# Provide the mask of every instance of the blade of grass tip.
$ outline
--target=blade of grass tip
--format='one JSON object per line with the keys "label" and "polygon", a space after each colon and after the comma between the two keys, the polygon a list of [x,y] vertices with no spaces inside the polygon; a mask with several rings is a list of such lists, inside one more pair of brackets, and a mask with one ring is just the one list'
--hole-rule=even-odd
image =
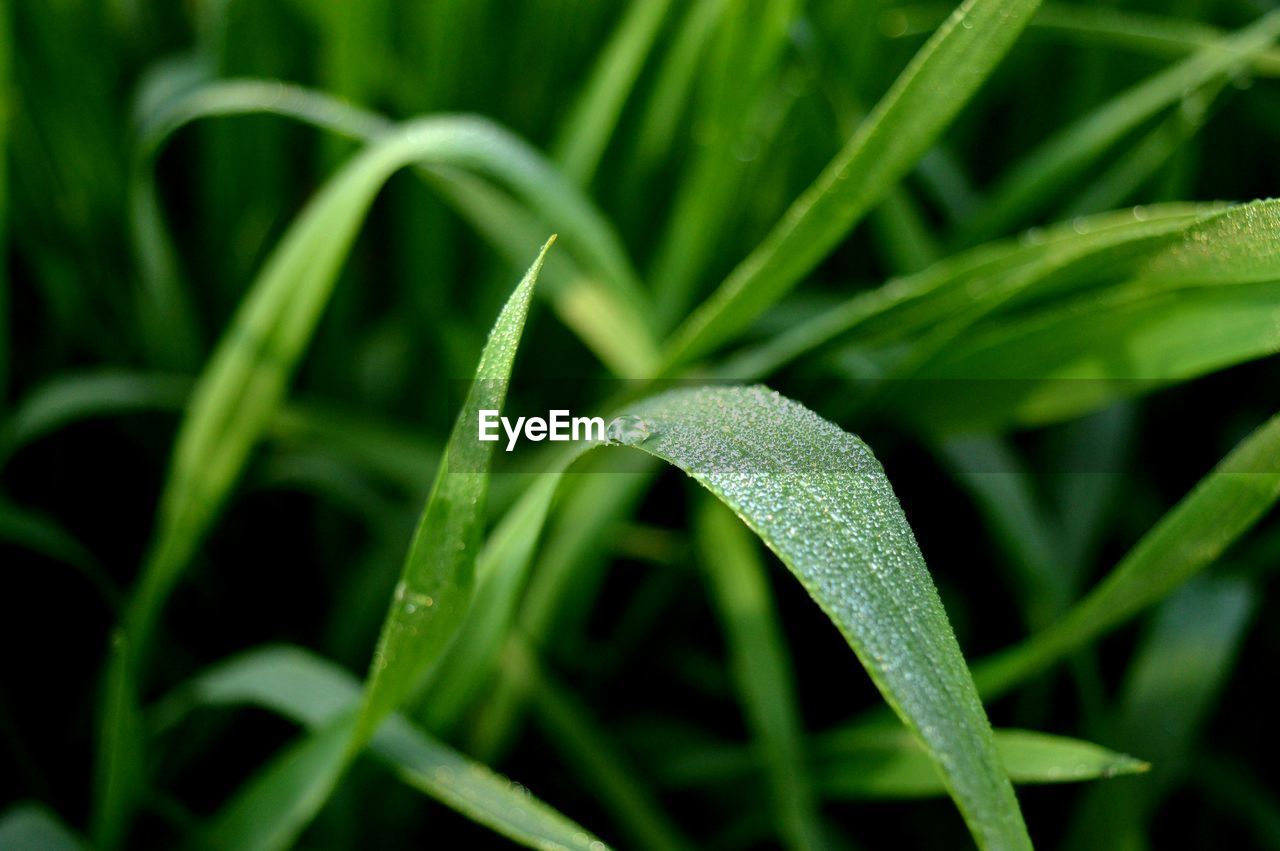
{"label": "blade of grass tip", "polygon": [[0,815],[0,848],[13,849],[26,849],[30,851],[82,851],[88,847],[62,820],[41,805],[30,803],[21,803],[10,807]]}
{"label": "blade of grass tip", "polygon": [[1245,64],[1268,49],[1280,33],[1280,12],[1272,11],[1249,26],[1132,87],[1063,128],[1011,166],[989,194],[986,206],[960,229],[959,236],[967,244],[983,241],[1008,230],[1037,212],[1136,127],[1164,109],[1182,100],[1186,93],[1237,72]]}
{"label": "blade of grass tip", "polygon": [[[901,727],[881,729],[844,731],[819,737],[814,744],[821,792],[826,799],[924,798],[946,794],[930,758]],[[1086,741],[1024,730],[996,729],[995,744],[1011,780],[1018,785],[1086,782],[1147,772],[1149,763]],[[1100,788],[1100,794],[1109,794],[1114,785],[1109,783]]]}
{"label": "blade of grass tip", "polygon": [[131,667],[132,657],[125,634],[118,631],[113,636],[105,670],[97,735],[97,749],[93,788],[92,836],[95,848],[115,849],[125,842],[134,811],[142,796],[146,782],[142,757],[143,733],[141,711],[137,703]]}
{"label": "blade of grass tip", "polygon": [[[520,139],[476,116],[444,116],[428,120],[454,126],[461,144],[433,152],[416,170],[514,264],[523,262],[540,245],[547,228],[539,219],[554,223],[571,254],[576,254],[585,272],[567,258],[553,257],[546,275],[558,314],[614,372],[631,378],[651,375],[657,356],[644,295],[618,236],[586,197]],[[281,82],[250,79],[212,82],[139,117],[139,146],[152,160],[172,133],[189,123],[205,117],[251,114],[274,114],[303,122],[346,138],[373,141],[394,126],[386,118],[314,91]],[[463,168],[486,174],[508,185],[536,217],[478,179],[469,179]],[[162,227],[154,234],[137,238],[168,241]]]}
{"label": "blade of grass tip", "polygon": [[554,151],[554,157],[567,177],[582,185],[590,183],[613,134],[623,108],[630,96],[640,72],[653,47],[670,5],[670,0],[632,0],[598,58],[569,116],[563,124]]}
{"label": "blade of grass tip", "polygon": [[638,779],[640,774],[632,769],[610,740],[607,734],[567,692],[552,681],[532,654],[517,640],[512,640],[504,649],[502,664],[505,675],[527,681],[521,688],[532,696],[535,713],[548,736],[583,777],[595,797],[611,811],[619,826],[631,835],[636,848],[671,850],[695,847],[682,836]]}
{"label": "blade of grass tip", "polygon": [[1254,608],[1255,596],[1246,580],[1201,578],[1187,584],[1160,607],[1124,678],[1113,741],[1150,759],[1154,767],[1151,777],[1112,784],[1087,794],[1071,823],[1065,848],[1084,850],[1115,842],[1126,848],[1149,834],[1148,823],[1161,799],[1168,794],[1187,769],[1198,728],[1204,723],[1225,682],[1230,678],[1235,659]]}
{"label": "blade of grass tip", "polygon": [[803,734],[789,658],[762,563],[749,533],[732,512],[708,496],[701,500],[694,521],[703,565],[727,636],[731,667],[741,702],[760,749],[764,754],[779,826],[789,848],[814,849],[824,846],[818,810],[804,757]]}
{"label": "blade of grass tip", "polygon": [[473,431],[481,410],[501,410],[537,276],[554,236],[545,246],[498,316],[483,352],[471,388],[456,421],[438,471],[433,490],[425,506],[407,556],[376,649],[352,746],[355,751],[373,734],[382,720],[401,706],[429,667],[441,657],[461,624],[471,601],[476,553],[480,539],[493,443],[474,440]]}
{"label": "blade of grass tip", "polygon": [[1094,640],[1165,597],[1208,566],[1245,533],[1280,499],[1280,414],[1259,427],[1152,528],[1102,581],[1051,626],[975,664],[973,676],[985,698],[996,698],[1074,650]]}
{"label": "blade of grass tip", "polygon": [[965,0],[918,53],[854,135],[757,248],[743,260],[705,303],[676,331],[665,357],[669,367],[678,366],[710,352],[733,337],[799,283],[923,155],[1005,55],[1037,6],[1039,0]]}
{"label": "blade of grass tip", "polygon": [[[811,737],[806,745],[822,797],[834,800],[903,799],[945,796],[947,792],[932,760],[911,735],[898,724],[875,724],[831,731]],[[1087,782],[1149,771],[1150,765],[1146,762],[1083,740],[1024,730],[995,728],[993,732],[997,751],[1013,783],[1023,785]],[[763,767],[758,749],[716,747],[685,748],[657,768],[664,782],[681,789],[717,784],[742,783]]]}
{"label": "blade of grass tip", "polygon": [[800,405],[760,386],[674,390],[633,404],[626,410],[642,422],[623,441],[677,465],[734,510],[787,566],[840,631],[888,703],[927,748],[977,843],[984,848],[1028,848],[1030,843],[1011,786],[996,753],[988,720],[915,539],[882,468],[865,444]]}
{"label": "blade of grass tip", "polygon": [[[593,835],[516,784],[419,731],[399,716],[394,716],[375,734],[369,753],[393,770],[403,782],[471,819],[527,847],[601,851],[605,846]],[[359,681],[342,668],[302,648],[273,646],[258,648],[216,664],[177,689],[156,706],[151,717],[158,729],[169,729],[198,706],[254,705],[279,714],[326,738],[336,724],[349,723],[349,713],[358,706],[361,694]],[[331,761],[318,766],[317,772],[332,776],[333,765],[346,765],[345,748],[324,751]],[[289,804],[268,787],[261,794],[276,806]],[[303,787],[310,781],[300,778]]]}

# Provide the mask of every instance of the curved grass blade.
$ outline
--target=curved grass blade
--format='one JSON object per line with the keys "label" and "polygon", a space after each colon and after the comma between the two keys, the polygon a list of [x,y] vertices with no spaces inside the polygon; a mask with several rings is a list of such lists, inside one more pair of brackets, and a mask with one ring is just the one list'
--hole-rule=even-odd
{"label": "curved grass blade", "polygon": [[[428,736],[395,715],[377,733],[370,744],[370,753],[393,769],[404,782],[471,819],[529,847],[599,851],[604,845],[588,832],[513,783]],[[197,706],[251,704],[275,712],[313,731],[325,731],[357,707],[361,698],[359,681],[338,666],[303,649],[277,646],[257,649],[218,664],[187,683],[157,706],[155,719],[164,728],[172,725]],[[343,748],[335,755],[327,753],[335,763],[345,763]]]}
{"label": "curved grass blade", "polygon": [[995,698],[1162,599],[1208,566],[1249,529],[1280,499],[1280,414],[1261,426],[1238,446],[1182,500],[1158,522],[1099,584],[1050,627],[1014,646],[974,664],[974,678],[984,697]]}
{"label": "curved grass blade", "polygon": [[555,159],[569,178],[581,185],[590,183],[613,133],[619,117],[644,63],[652,48],[670,5],[670,0],[633,0],[600,55],[560,134],[560,140],[555,148]]}
{"label": "curved grass blade", "polygon": [[[820,820],[804,753],[803,735],[789,660],[763,565],[748,532],[729,510],[707,497],[702,501],[694,522],[703,565],[727,636],[731,666],[740,700],[765,761],[781,831],[789,847],[797,849],[824,848]],[[931,774],[937,776],[926,756]]]}
{"label": "curved grass blade", "polygon": [[156,532],[127,621],[137,652],[144,653],[157,612],[215,516],[267,422],[283,398],[287,382],[315,328],[360,223],[379,188],[396,171],[409,164],[472,146],[468,130],[448,119],[425,120],[407,125],[374,143],[333,178],[296,221],[267,262],[197,384],[177,439],[170,474],[161,498]]}
{"label": "curved grass blade", "polygon": [[[564,236],[565,247],[579,262],[556,256],[547,268],[549,289],[561,318],[617,373],[631,377],[646,377],[658,358],[643,291],[616,233],[586,197],[522,140],[479,116],[442,116],[426,120],[452,124],[459,135],[459,145],[426,156],[415,171],[446,197],[492,243],[514,263],[522,264],[540,244],[549,224]],[[277,81],[244,79],[213,82],[161,103],[138,117],[139,145],[144,162],[153,160],[174,132],[199,118],[270,113],[297,120],[344,138],[372,142],[395,126],[388,119],[321,93]],[[158,218],[138,218],[134,226],[148,230],[136,238],[151,243],[168,243]],[[522,202],[517,205],[477,178],[466,179],[472,170],[506,184]],[[151,289],[163,289],[164,281],[150,280]]]}
{"label": "curved grass blade", "polygon": [[1016,800],[993,745],[989,724],[916,542],[879,463],[863,443],[799,405],[762,387],[674,390],[630,406],[627,412],[645,421],[650,436],[632,445],[677,465],[733,509],[795,575],[844,636],[891,707],[927,748],[980,847],[989,848],[1030,847]]}
{"label": "curved grass blade", "polygon": [[1001,60],[1037,6],[1039,0],[966,0],[928,41],[853,136],[810,187],[793,204],[776,227],[677,331],[667,351],[666,364],[674,367],[706,354],[732,338],[793,288],[893,186],[927,150]]}
{"label": "curved grass blade", "polygon": [[1026,220],[1132,130],[1167,107],[1180,101],[1186,94],[1227,75],[1268,50],[1280,32],[1280,12],[1271,12],[1247,27],[1129,89],[1062,129],[1011,167],[992,192],[986,207],[972,218],[962,230],[963,240],[970,243],[987,240]]}
{"label": "curved grass blade", "polygon": [[375,653],[353,744],[355,750],[376,730],[380,722],[402,704],[427,670],[442,656],[463,620],[471,601],[476,553],[480,543],[493,443],[477,441],[473,436],[480,410],[501,410],[537,276],[554,237],[545,246],[498,316],[480,359],[472,386],[455,424],[411,545]]}
{"label": "curved grass blade", "polygon": [[87,846],[57,816],[38,804],[24,803],[12,806],[0,815],[0,848],[19,849],[26,851],[83,851]]}

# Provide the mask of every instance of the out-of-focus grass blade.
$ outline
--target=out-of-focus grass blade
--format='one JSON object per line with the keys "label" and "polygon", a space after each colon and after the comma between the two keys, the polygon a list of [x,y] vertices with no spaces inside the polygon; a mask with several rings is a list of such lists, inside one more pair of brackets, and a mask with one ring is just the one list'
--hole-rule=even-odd
{"label": "out-of-focus grass blade", "polygon": [[1231,73],[1267,50],[1280,32],[1280,12],[1269,13],[1250,26],[1134,86],[1054,134],[1010,168],[991,193],[987,205],[961,229],[965,242],[979,242],[997,235],[1022,222],[1052,200],[1059,190],[1073,181],[1124,136],[1163,109],[1181,100],[1185,94]]}
{"label": "out-of-focus grass blade", "polygon": [[537,277],[554,237],[545,246],[498,316],[482,355],[473,382],[444,452],[432,492],[421,516],[375,652],[355,738],[356,747],[374,733],[380,722],[403,703],[427,669],[441,657],[461,624],[471,602],[475,560],[480,543],[493,443],[476,440],[474,431],[480,410],[501,410]]}
{"label": "out-of-focus grass blade", "polygon": [[1007,52],[1038,4],[1038,0],[970,0],[961,5],[924,46],[850,140],[816,180],[793,204],[776,227],[677,331],[666,354],[669,365],[679,365],[707,353],[731,339],[792,289],[849,231],[933,143]]}
{"label": "out-of-focus grass blade", "polygon": [[120,602],[120,591],[108,573],[87,548],[51,518],[25,508],[0,497],[0,541],[30,550],[54,561],[65,563],[75,568],[91,583],[107,605],[114,610]]}
{"label": "out-of-focus grass blade", "polygon": [[[731,511],[709,498],[703,499],[696,517],[696,529],[701,558],[727,637],[731,666],[743,708],[765,760],[781,830],[790,848],[823,848],[820,822],[805,759],[803,737],[789,660],[765,572],[752,538]],[[930,774],[937,775],[926,755]]]}
{"label": "out-of-focus grass blade", "polygon": [[[393,769],[406,784],[515,841],[534,848],[562,848],[598,851],[602,844],[579,826],[516,785],[419,731],[396,715],[377,732],[369,747],[373,755]],[[305,727],[324,734],[360,703],[359,681],[339,667],[303,649],[290,647],[268,647],[254,650],[214,666],[192,680],[159,705],[154,715],[158,724],[168,727],[197,705],[255,705],[284,716]],[[336,762],[345,762],[341,751],[331,758]]]}
{"label": "out-of-focus grass blade", "polygon": [[1106,251],[1132,253],[1142,258],[1144,249],[1154,250],[1193,223],[1205,209],[1181,203],[1148,207],[1136,216],[1131,212],[1103,214],[1052,228],[1016,241],[1003,241],[980,246],[940,262],[916,274],[892,280],[878,288],[863,292],[759,345],[740,352],[726,361],[717,371],[728,378],[751,379],[767,375],[807,353],[841,340],[877,345],[919,336],[962,313],[971,312],[977,301],[1007,292],[1010,278],[1022,289],[1030,289],[1052,273],[1060,273],[1065,262]]}
{"label": "out-of-focus grass blade", "polygon": [[670,0],[632,0],[609,42],[605,45],[572,111],[562,127],[554,156],[566,175],[580,184],[590,183],[617,124],[618,119],[643,65],[651,50],[670,5]]}
{"label": "out-of-focus grass blade", "polygon": [[232,800],[221,809],[201,838],[211,848],[250,851],[267,851],[290,847],[333,790],[345,766],[344,758],[354,723],[354,714],[330,722],[286,747],[278,757],[273,758],[259,774],[238,788]]}
{"label": "out-of-focus grass blade", "polygon": [[[1054,35],[1082,43],[1116,47],[1161,58],[1178,59],[1201,48],[1217,44],[1227,33],[1216,27],[1197,21],[1106,6],[1087,6],[1077,3],[1046,3],[1037,10],[1028,27],[1029,34]],[[882,30],[896,38],[916,36],[928,33],[942,21],[950,10],[949,4],[923,3],[897,7],[882,13]],[[1262,76],[1280,76],[1280,50],[1271,49],[1255,57],[1247,66],[1250,72]]]}
{"label": "out-of-focus grass blade", "polygon": [[937,431],[1002,428],[1012,423],[1045,423],[1076,416],[1120,399],[1280,350],[1280,333],[1268,318],[1280,301],[1280,202],[1264,200],[1210,215],[1138,265],[1129,283],[989,325],[954,342],[915,370],[914,377],[927,380],[932,391],[926,401],[920,394],[900,393],[895,404],[905,413]]}
{"label": "out-of-focus grass blade", "polygon": [[1268,511],[1280,496],[1280,416],[1275,416],[1247,438],[1147,533],[1108,575],[1057,622],[1020,643],[975,664],[974,677],[984,697],[994,698],[1071,652],[1121,624],[1155,602],[1159,601],[1213,562]]}
{"label": "out-of-focus grass blade", "polygon": [[1135,750],[1153,762],[1151,777],[1117,783],[1087,795],[1071,825],[1066,848],[1084,850],[1103,846],[1140,847],[1148,833],[1148,823],[1158,803],[1186,770],[1196,736],[1233,668],[1234,660],[1254,608],[1252,589],[1244,580],[1201,578],[1187,584],[1157,610],[1150,629],[1126,673],[1116,724],[1110,738],[1119,746]]}
{"label": "out-of-focus grass blade", "polygon": [[537,715],[547,735],[589,785],[594,795],[613,815],[621,827],[631,834],[635,847],[672,851],[693,847],[677,830],[612,743],[608,735],[570,695],[553,682],[527,648],[516,640],[504,647],[503,668],[507,676],[523,680],[521,691],[530,695]]}
{"label": "out-of-focus grass blade", "polygon": [[[104,369],[81,373],[64,373],[33,389],[23,398],[4,427],[0,439],[0,463],[34,441],[68,426],[93,418],[152,412],[182,412],[194,382],[186,377],[116,369]],[[320,444],[329,452],[349,457],[363,468],[411,493],[425,498],[426,486],[438,460],[438,448],[407,432],[323,403],[283,403],[266,426],[265,436],[285,446]]]}
{"label": "out-of-focus grass blade", "polygon": [[330,181],[289,230],[265,266],[197,384],[177,439],[172,464],[158,514],[157,529],[129,615],[129,629],[138,653],[144,652],[154,618],[239,474],[248,455],[283,396],[289,378],[313,332],[364,214],[383,183],[400,167],[478,144],[467,129],[448,119],[427,119],[406,125],[378,140]]}
{"label": "out-of-focus grass blade", "polygon": [[[822,737],[815,743],[820,787],[825,798],[917,798],[946,794],[929,757],[904,729],[855,730]],[[1047,784],[1082,782],[1144,772],[1150,768],[1148,763],[1085,741],[1030,731],[998,729],[994,732],[996,746],[1009,777],[1016,784]]]}
{"label": "out-of-focus grass blade", "polygon": [[125,841],[134,810],[144,792],[143,737],[142,721],[133,680],[132,657],[126,636],[118,631],[112,638],[112,644],[105,670],[97,739],[97,756],[94,775],[92,833],[94,846],[103,849],[116,849]]}
{"label": "out-of-focus grass blade", "polygon": [[1211,802],[1247,829],[1259,848],[1274,851],[1280,848],[1280,804],[1271,785],[1237,760],[1227,760],[1204,754],[1197,759],[1190,779]]}
{"label": "out-of-focus grass blade", "polygon": [[[9,150],[9,123],[14,112],[12,107],[10,66],[11,58],[10,8],[7,3],[0,7],[0,256],[8,257],[9,235],[9,199],[10,195],[8,170]],[[7,262],[0,270],[0,400],[6,399],[8,393],[10,353],[9,286]]]}
{"label": "out-of-focus grass blade", "polygon": [[87,846],[57,816],[38,804],[23,803],[12,806],[0,815],[0,848],[28,851],[83,851]]}
{"label": "out-of-focus grass blade", "polygon": [[884,472],[865,444],[797,404],[763,387],[674,390],[628,407],[648,428],[634,430],[629,443],[680,467],[729,506],[784,562],[846,638],[888,703],[927,748],[980,847],[1029,848],[1018,806],[993,744],[988,721],[918,547]]}
{"label": "out-of-focus grass blade", "polygon": [[[822,796],[831,799],[933,798],[947,793],[934,764],[917,740],[898,724],[878,724],[829,732],[811,737],[807,742],[810,764]],[[996,748],[1012,782],[1023,785],[1084,782],[1146,772],[1150,767],[1149,763],[1086,741],[1032,731],[997,728],[993,731]],[[660,768],[663,780],[679,788],[742,782],[762,768],[759,750],[734,749],[695,750],[677,755]]]}
{"label": "out-of-focus grass blade", "polygon": [[[553,257],[547,270],[552,300],[563,319],[617,373],[631,377],[647,377],[657,359],[656,344],[648,324],[647,300],[618,236],[589,200],[524,141],[478,116],[443,116],[429,120],[453,124],[459,143],[421,158],[418,171],[514,263],[523,264],[550,226],[562,234],[567,251],[578,259],[576,264],[563,257]],[[297,120],[346,138],[372,141],[395,126],[388,119],[321,93],[277,81],[244,79],[213,82],[161,102],[138,118],[139,147],[145,159],[153,159],[176,130],[200,118],[270,113]],[[470,170],[507,185],[522,201],[519,205],[476,178],[466,179]],[[168,241],[157,219],[140,218],[134,225],[154,230],[141,237],[150,242]]]}

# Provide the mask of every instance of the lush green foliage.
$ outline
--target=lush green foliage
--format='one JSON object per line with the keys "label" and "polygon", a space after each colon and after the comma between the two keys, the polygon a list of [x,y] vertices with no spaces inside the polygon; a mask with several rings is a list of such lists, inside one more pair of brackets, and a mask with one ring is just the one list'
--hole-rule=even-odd
{"label": "lush green foliage", "polygon": [[[1074,5],[1033,0],[966,0],[957,7],[867,0],[556,0],[65,2],[0,6],[0,512],[6,667],[0,698],[0,848],[475,846],[501,840],[541,848],[846,847],[1159,847],[1205,835],[1214,845],[1277,844],[1280,803],[1262,781],[1270,723],[1265,606],[1277,537],[1264,521],[1280,494],[1280,421],[1272,394],[1280,339],[1280,205],[1274,187],[1280,12],[1264,2]],[[621,419],[608,439],[505,453],[474,438],[478,412],[563,409]]]}

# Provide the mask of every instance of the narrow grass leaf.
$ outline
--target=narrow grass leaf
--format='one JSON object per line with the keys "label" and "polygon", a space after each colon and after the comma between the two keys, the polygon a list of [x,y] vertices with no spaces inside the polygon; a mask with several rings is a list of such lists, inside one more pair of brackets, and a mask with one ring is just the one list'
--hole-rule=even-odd
{"label": "narrow grass leaf", "polygon": [[1038,0],[966,0],[928,41],[853,136],[810,187],[793,204],[776,227],[677,331],[668,351],[668,362],[676,366],[706,354],[734,337],[794,287],[894,185],[926,151],[999,63],[1038,5]]}
{"label": "narrow grass leaf", "polygon": [[537,276],[553,239],[547,243],[498,316],[482,355],[470,390],[458,416],[412,542],[375,653],[355,739],[356,746],[373,734],[380,722],[402,704],[430,666],[441,657],[462,622],[471,602],[476,554],[480,543],[493,443],[476,441],[474,431],[480,410],[501,410]]}
{"label": "narrow grass leaf", "polygon": [[812,849],[824,846],[812,785],[805,762],[803,734],[788,654],[763,565],[750,535],[730,510],[708,497],[701,501],[695,520],[701,558],[728,642],[731,667],[741,702],[765,762],[783,837],[791,848]]}
{"label": "narrow grass leaf", "polygon": [[634,446],[677,465],[724,502],[780,557],[845,637],[891,707],[926,746],[980,847],[1029,848],[1019,808],[996,752],[986,716],[919,549],[882,468],[864,443],[799,405],[762,387],[673,390],[627,408],[647,425],[648,439],[632,440]]}
{"label": "narrow grass leaf", "polygon": [[[943,795],[945,790],[929,757],[903,728],[892,730],[856,730],[820,737],[816,743],[819,784],[825,798],[916,798]],[[998,729],[994,732],[996,748],[1011,780],[1016,784],[1049,784],[1082,782],[1146,772],[1150,767],[1148,763],[1085,741],[1030,731]]]}
{"label": "narrow grass leaf", "polygon": [[989,239],[1026,220],[1074,180],[1130,132],[1168,106],[1178,103],[1186,94],[1235,71],[1269,49],[1280,31],[1280,12],[1270,12],[1243,30],[1203,49],[1188,58],[1134,86],[1056,133],[1011,167],[991,193],[987,205],[961,230],[965,241],[971,243]]}
{"label": "narrow grass leaf", "polygon": [[[594,836],[520,787],[418,730],[399,716],[394,716],[378,732],[370,744],[370,753],[393,770],[405,783],[472,819],[527,847],[600,851],[602,844]],[[359,681],[338,666],[301,648],[276,646],[256,649],[218,664],[194,678],[158,705],[153,716],[157,725],[167,729],[198,705],[256,705],[288,718],[310,730],[324,732],[358,706],[360,699]],[[343,748],[336,755],[327,751],[334,763],[345,763]]]}
{"label": "narrow grass leaf", "polygon": [[112,849],[119,847],[125,842],[135,810],[144,793],[146,781],[143,761],[143,728],[133,680],[132,657],[126,636],[118,631],[113,637],[106,666],[98,719],[97,749],[93,788],[92,836],[95,848]]}
{"label": "narrow grass leaf", "polygon": [[1217,560],[1225,550],[1258,522],[1280,497],[1280,416],[1274,417],[1250,435],[1148,532],[1108,575],[1058,621],[1020,643],[975,664],[974,677],[984,697],[994,698],[1121,624],[1167,595]]}
{"label": "narrow grass leaf", "polygon": [[568,177],[583,185],[590,183],[645,61],[650,53],[670,5],[670,0],[632,0],[609,41],[602,50],[569,116],[563,125],[555,151],[555,159]]}

